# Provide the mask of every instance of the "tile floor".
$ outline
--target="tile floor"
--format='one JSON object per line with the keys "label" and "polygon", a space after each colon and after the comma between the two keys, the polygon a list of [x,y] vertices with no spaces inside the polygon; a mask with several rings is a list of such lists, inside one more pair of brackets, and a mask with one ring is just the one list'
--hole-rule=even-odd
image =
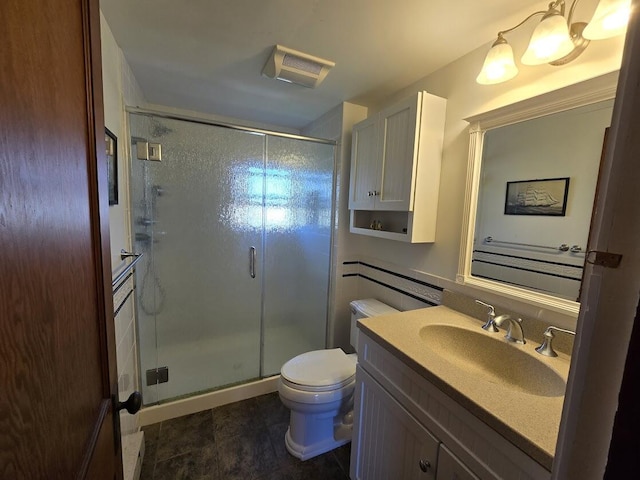
{"label": "tile floor", "polygon": [[276,392],[269,394],[144,427],[146,445],[141,480],[177,480],[181,479],[244,480],[348,480],[350,444],[301,463],[285,450],[284,437],[289,422],[289,411],[281,403]]}

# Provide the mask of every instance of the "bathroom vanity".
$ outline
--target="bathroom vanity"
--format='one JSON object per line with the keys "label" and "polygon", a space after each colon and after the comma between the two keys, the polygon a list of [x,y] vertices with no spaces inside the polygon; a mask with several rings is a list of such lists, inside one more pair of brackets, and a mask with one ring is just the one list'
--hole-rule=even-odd
{"label": "bathroom vanity", "polygon": [[504,332],[490,333],[481,329],[482,321],[443,306],[360,320],[359,357],[354,415],[355,420],[350,473],[352,479],[370,480],[395,478],[458,479],[549,479],[560,421],[570,357],[545,358],[536,353],[537,339],[529,339],[525,345],[511,344],[504,339]]}

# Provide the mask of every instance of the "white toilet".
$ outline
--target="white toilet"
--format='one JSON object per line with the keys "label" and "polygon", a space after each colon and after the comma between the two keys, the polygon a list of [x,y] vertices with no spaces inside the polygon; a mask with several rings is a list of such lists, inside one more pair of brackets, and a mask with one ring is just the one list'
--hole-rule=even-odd
{"label": "white toilet", "polygon": [[[291,410],[289,427],[285,436],[285,444],[288,451],[294,456],[302,460],[306,460],[341,446],[351,440],[353,420],[353,396],[355,385],[356,354],[346,354],[341,348],[311,351],[297,356],[283,364],[278,385],[279,395],[284,405]],[[358,332],[356,325],[358,319],[399,312],[397,310],[375,299],[351,301],[351,343],[356,349]]]}

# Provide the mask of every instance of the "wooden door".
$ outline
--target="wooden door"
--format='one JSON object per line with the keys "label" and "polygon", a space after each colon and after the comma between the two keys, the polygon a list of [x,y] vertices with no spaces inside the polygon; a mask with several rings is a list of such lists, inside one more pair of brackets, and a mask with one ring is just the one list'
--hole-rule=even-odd
{"label": "wooden door", "polygon": [[108,229],[108,214],[105,161],[98,0],[1,0],[0,13],[0,478],[23,479],[122,478],[120,443],[114,423],[113,399],[117,389]]}

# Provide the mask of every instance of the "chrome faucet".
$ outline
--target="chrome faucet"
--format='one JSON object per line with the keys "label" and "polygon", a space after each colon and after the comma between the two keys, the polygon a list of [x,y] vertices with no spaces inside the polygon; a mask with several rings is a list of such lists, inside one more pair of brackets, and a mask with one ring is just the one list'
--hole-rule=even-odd
{"label": "chrome faucet", "polygon": [[559,328],[554,326],[550,326],[543,332],[543,342],[540,346],[535,349],[539,354],[550,357],[557,357],[558,355],[552,347],[552,341],[555,336],[553,331],[561,332],[575,336],[575,332],[570,330]]}
{"label": "chrome faucet", "polygon": [[487,319],[486,323],[481,327],[490,332],[500,332],[496,325],[494,320],[495,318],[495,310],[493,306],[479,300],[475,300],[475,302],[483,306],[487,307]]}
{"label": "chrome faucet", "polygon": [[521,344],[525,344],[526,342],[521,324],[522,320],[521,318],[514,318],[509,315],[501,315],[495,318],[494,321],[497,326],[501,326],[505,322],[509,322],[508,329],[505,337],[507,341],[516,343]]}

